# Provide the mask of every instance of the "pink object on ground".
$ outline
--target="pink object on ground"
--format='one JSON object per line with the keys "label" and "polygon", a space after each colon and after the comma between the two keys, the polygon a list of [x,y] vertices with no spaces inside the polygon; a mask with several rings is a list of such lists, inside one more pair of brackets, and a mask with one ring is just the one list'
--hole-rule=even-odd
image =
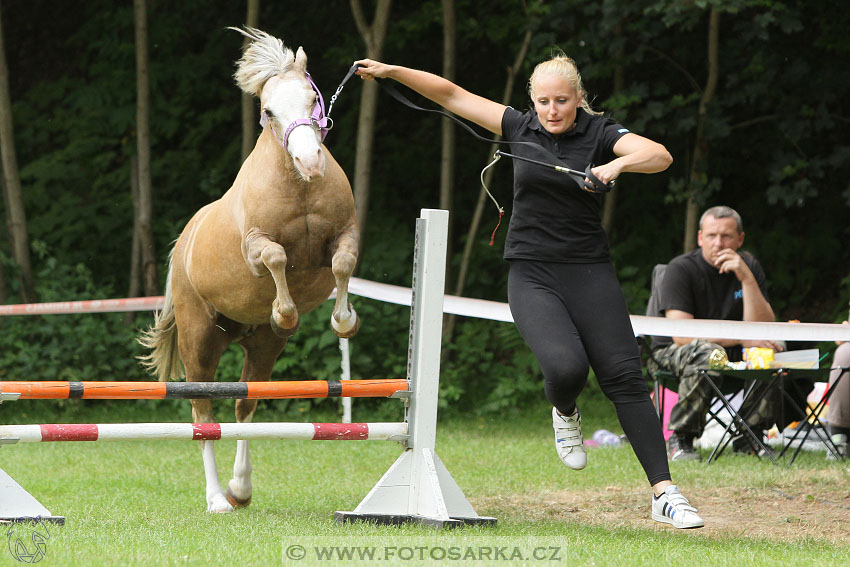
{"label": "pink object on ground", "polygon": [[[678,394],[675,392],[665,388],[661,388],[661,397],[664,401],[664,411],[661,417],[662,425],[662,430],[665,441],[668,440],[672,433],[668,428],[672,408],[678,402]],[[658,406],[658,400],[654,400],[657,408]]]}

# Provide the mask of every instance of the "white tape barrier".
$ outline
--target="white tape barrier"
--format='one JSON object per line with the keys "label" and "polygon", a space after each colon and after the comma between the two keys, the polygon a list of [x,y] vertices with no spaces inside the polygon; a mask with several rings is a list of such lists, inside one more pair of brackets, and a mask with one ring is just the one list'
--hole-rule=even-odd
{"label": "white tape barrier", "polygon": [[[835,340],[850,341],[850,326],[837,324],[748,322],[709,320],[677,320],[654,317],[630,315],[635,335],[673,336],[717,338],[722,339],[808,341],[831,341]],[[459,315],[513,323],[509,307],[504,303],[446,295],[444,302],[444,312]],[[349,290],[356,295],[403,305],[410,305],[411,289],[352,278]]]}
{"label": "white tape barrier", "polygon": [[[710,320],[677,320],[636,315],[630,315],[635,335],[669,336],[751,340],[820,341],[850,341],[850,325],[807,323],[746,322]],[[163,297],[134,298],[0,306],[0,315],[53,314],[154,310],[162,307]],[[506,322],[514,322],[507,303],[445,295],[443,312],[464,316]],[[410,288],[375,282],[351,277],[349,288],[350,293],[363,297],[410,307],[412,292]]]}

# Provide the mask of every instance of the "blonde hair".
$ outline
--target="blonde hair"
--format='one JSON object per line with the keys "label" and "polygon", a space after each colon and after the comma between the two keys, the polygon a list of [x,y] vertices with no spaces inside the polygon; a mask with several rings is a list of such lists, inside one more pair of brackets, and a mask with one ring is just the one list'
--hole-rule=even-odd
{"label": "blonde hair", "polygon": [[554,75],[559,76],[566,80],[574,89],[576,93],[581,93],[581,98],[580,105],[587,113],[598,115],[603,113],[592,109],[587,99],[586,91],[583,85],[581,76],[573,59],[559,51],[554,54],[551,58],[536,65],[529,79],[527,89],[529,97],[533,100],[534,98],[533,92],[536,79],[543,75]]}

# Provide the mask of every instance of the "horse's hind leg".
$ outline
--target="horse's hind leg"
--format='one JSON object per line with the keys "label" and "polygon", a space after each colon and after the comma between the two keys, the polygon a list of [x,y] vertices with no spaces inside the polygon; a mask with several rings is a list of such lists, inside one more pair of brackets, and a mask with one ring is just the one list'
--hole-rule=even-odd
{"label": "horse's hind leg", "polygon": [[[215,370],[222,354],[232,340],[233,335],[216,324],[216,320],[208,317],[204,310],[202,315],[183,314],[178,311],[179,331],[178,337],[180,354],[186,369],[187,381],[213,381],[215,377]],[[227,501],[218,479],[218,474],[214,451],[214,441],[200,440],[205,474],[207,511],[213,513],[231,512],[233,508]],[[194,423],[216,423],[211,400],[201,400],[191,399],[193,418]]]}
{"label": "horse's hind leg", "polygon": [[250,229],[243,241],[243,255],[252,273],[259,278],[271,274],[276,286],[276,297],[272,305],[272,310],[270,322],[272,328],[279,337],[286,338],[293,335],[298,329],[299,319],[297,308],[289,292],[286,276],[287,255],[282,245],[261,234],[252,233]]}
{"label": "horse's hind leg", "polygon": [[[269,327],[259,327],[254,334],[244,339],[240,343],[245,353],[245,359],[241,377],[241,381],[265,381],[270,380],[275,361],[288,340],[276,336]],[[249,441],[240,439],[237,443],[237,451],[233,469],[233,478],[227,483],[226,499],[234,508],[247,506],[251,504],[252,489],[251,475],[252,467],[250,458]],[[258,403],[256,399],[241,399],[236,401],[236,418],[239,423],[251,422]]]}
{"label": "horse's hind leg", "polygon": [[349,280],[357,264],[358,236],[356,227],[352,226],[339,237],[332,258],[332,267],[337,289],[336,299],[331,319],[332,330],[341,338],[348,338],[354,336],[359,329],[360,319],[348,300],[348,290]]}

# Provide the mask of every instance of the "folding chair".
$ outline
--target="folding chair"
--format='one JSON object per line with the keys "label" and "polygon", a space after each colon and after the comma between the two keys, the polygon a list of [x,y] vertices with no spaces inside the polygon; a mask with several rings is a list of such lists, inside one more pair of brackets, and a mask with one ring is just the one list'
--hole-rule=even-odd
{"label": "folding chair", "polygon": [[[765,446],[759,436],[754,433],[745,420],[750,413],[742,417],[730,403],[727,397],[716,384],[707,370],[700,372],[702,379],[706,380],[714,392],[714,398],[709,402],[708,419],[715,421],[724,429],[723,435],[707,460],[707,464],[717,459],[732,440],[739,436],[744,435],[752,441],[759,457],[765,453],[775,464],[776,461],[772,454]],[[654,393],[659,417],[663,420],[665,405],[665,389],[678,389],[678,377],[671,372],[660,369],[652,373],[651,378],[654,384]],[[647,305],[646,316],[661,317],[661,301],[660,290],[667,264],[656,264],[652,270],[650,296]],[[651,336],[639,336],[640,342],[650,358],[653,357]],[[731,417],[728,422],[721,417],[720,410],[712,410],[718,400]],[[756,383],[752,381],[744,393],[744,399],[754,391]]]}
{"label": "folding chair", "polygon": [[[792,409],[804,422],[810,418],[817,424],[836,386],[845,375],[850,373],[850,367],[841,367],[841,372],[832,387],[827,390],[819,401],[811,408],[809,416],[799,404],[796,397],[789,391],[789,386],[799,394],[799,383],[802,381],[809,385],[811,380],[822,381],[828,377],[831,368],[812,368],[804,369],[784,368],[759,370],[721,371],[726,375],[754,381],[769,381],[768,389],[775,387],[779,389],[780,399],[787,401]],[[805,432],[789,461],[788,466],[792,465],[803,445],[813,431],[829,452],[839,460],[843,459],[831,437],[822,428],[814,427],[799,427],[791,438],[786,441],[779,455],[781,459],[795,444],[801,433]],[[783,408],[780,422],[786,422]],[[766,389],[756,403],[769,392]]]}
{"label": "folding chair", "polygon": [[[771,450],[765,446],[760,436],[755,433],[746,421],[751,414],[762,400],[774,390],[777,381],[773,380],[759,392],[755,392],[758,381],[754,376],[739,376],[748,379],[749,383],[745,380],[741,406],[742,410],[752,396],[756,396],[749,405],[746,412],[742,414],[731,404],[729,399],[716,384],[707,370],[702,370],[699,374],[709,385],[716,394],[711,403],[714,405],[715,400],[719,400],[731,417],[727,423],[709,409],[709,415],[724,428],[724,432],[706,462],[709,463],[719,458],[728,445],[738,438],[743,436],[749,440],[759,458],[763,455],[767,455],[774,464],[778,464]],[[722,374],[735,376],[726,371],[718,371]]]}

